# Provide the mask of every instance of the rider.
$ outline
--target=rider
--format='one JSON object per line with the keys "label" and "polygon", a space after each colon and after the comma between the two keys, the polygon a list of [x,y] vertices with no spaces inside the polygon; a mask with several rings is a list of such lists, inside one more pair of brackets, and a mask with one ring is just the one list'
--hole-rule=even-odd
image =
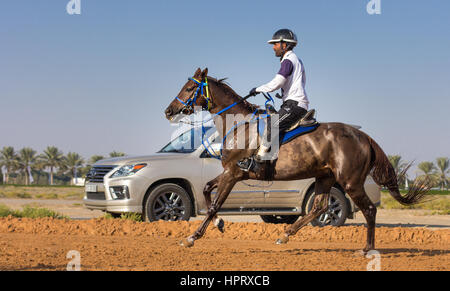
{"label": "rider", "polygon": [[[273,160],[273,156],[268,158],[264,156],[270,148],[273,141],[282,136],[284,132],[307,113],[309,103],[305,89],[305,82],[306,80],[304,67],[301,61],[292,50],[298,43],[296,35],[290,29],[281,29],[276,31],[272,38],[268,43],[273,45],[275,56],[280,58],[281,67],[273,80],[259,87],[254,88],[250,91],[249,95],[255,96],[262,92],[272,92],[281,88],[282,95],[277,94],[276,97],[281,98],[283,102],[278,112],[279,118],[275,126],[278,126],[278,134],[271,133],[271,141],[269,142],[267,136],[268,130],[265,131],[265,135],[263,141],[254,157],[238,163],[240,167],[251,171],[258,172],[265,160]],[[269,123],[266,128],[270,128]]]}

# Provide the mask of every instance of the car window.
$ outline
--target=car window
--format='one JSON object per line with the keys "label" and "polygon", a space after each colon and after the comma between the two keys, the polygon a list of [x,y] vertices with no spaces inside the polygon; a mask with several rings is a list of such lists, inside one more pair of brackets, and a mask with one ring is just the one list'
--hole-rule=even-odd
{"label": "car window", "polygon": [[191,153],[195,151],[198,147],[202,145],[202,140],[210,137],[216,130],[212,127],[206,127],[202,130],[201,126],[200,128],[193,128],[183,133],[173,140],[159,151],[161,153],[177,152],[178,153]]}
{"label": "car window", "polygon": [[[207,145],[208,146],[208,150],[204,149],[202,153],[201,152],[200,158],[214,158],[211,155],[212,152],[215,156],[216,157],[221,157],[221,152],[217,151],[214,151],[213,146],[211,143],[209,146]],[[213,145],[219,148],[221,147],[221,144],[216,144],[218,145]]]}

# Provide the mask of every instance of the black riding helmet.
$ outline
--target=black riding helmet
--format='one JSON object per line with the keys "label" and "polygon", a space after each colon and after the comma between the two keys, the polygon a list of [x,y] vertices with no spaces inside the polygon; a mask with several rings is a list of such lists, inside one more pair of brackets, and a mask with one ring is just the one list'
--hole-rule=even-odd
{"label": "black riding helmet", "polygon": [[271,40],[268,41],[269,44],[273,44],[279,42],[286,42],[291,49],[295,47],[297,45],[298,41],[296,36],[291,30],[287,29],[281,29],[277,31],[276,31],[273,36]]}

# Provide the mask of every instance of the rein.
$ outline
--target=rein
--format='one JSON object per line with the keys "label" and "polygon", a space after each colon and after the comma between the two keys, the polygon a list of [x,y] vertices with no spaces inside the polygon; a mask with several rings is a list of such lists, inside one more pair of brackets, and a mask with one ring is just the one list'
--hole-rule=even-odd
{"label": "rein", "polygon": [[[193,96],[190,97],[186,102],[177,97],[175,98],[185,106],[181,111],[182,113],[186,110],[192,110],[192,106],[196,104],[199,91],[201,95],[207,102],[206,107],[202,106],[202,109],[209,111],[212,107],[212,95],[210,98],[207,77],[205,77],[205,82],[199,81],[193,77],[188,79],[192,81],[197,84],[197,89]],[[254,95],[249,94],[237,101],[216,113],[212,115],[209,119],[201,121],[200,123],[202,127],[202,144],[210,156],[221,161],[222,149],[220,155],[213,154],[209,149],[213,147],[206,138],[207,145],[205,145],[205,141],[204,136],[206,134],[204,124],[212,119],[217,116],[227,111],[233,107],[243,102]],[[235,125],[227,132],[222,141],[222,145],[229,133],[236,128],[246,122],[252,122],[257,121],[262,118],[259,115],[255,120],[254,118],[258,110],[257,108],[253,113],[249,121],[243,121]],[[266,99],[265,106],[267,110],[268,102],[272,102],[273,105],[274,103],[273,99],[268,92],[267,95],[263,91],[262,93]],[[180,122],[194,126],[196,124],[192,122],[187,122],[180,121]],[[266,109],[264,118],[267,118],[269,115]],[[206,97],[204,94],[204,88],[206,92]]]}
{"label": "rein", "polygon": [[[197,89],[193,96],[192,96],[186,101],[181,100],[178,96],[174,97],[185,106],[181,111],[182,113],[186,110],[191,110],[193,105],[197,105],[197,99],[199,91],[201,95],[208,102],[206,107],[202,106],[202,109],[209,111],[212,107],[213,103],[212,96],[210,97],[209,93],[207,77],[205,77],[205,82],[199,81],[194,78],[187,78],[197,84]],[[225,108],[214,114],[215,115],[219,115],[224,112],[241,103],[253,95],[249,94]],[[274,102],[271,96],[267,97],[263,92],[263,94],[268,101]],[[206,92],[206,97],[204,94],[204,88]]]}

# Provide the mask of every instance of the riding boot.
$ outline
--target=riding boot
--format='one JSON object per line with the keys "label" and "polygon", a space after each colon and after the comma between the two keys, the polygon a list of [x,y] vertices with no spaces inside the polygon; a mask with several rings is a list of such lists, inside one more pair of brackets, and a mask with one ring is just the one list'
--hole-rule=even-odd
{"label": "riding boot", "polygon": [[247,172],[250,171],[255,173],[258,179],[271,180],[273,176],[273,171],[271,170],[274,157],[267,154],[271,148],[271,144],[268,140],[271,138],[278,138],[278,135],[272,137],[270,122],[271,117],[269,115],[262,139],[262,143],[259,147],[255,155],[240,161],[237,164],[240,168]]}
{"label": "riding boot", "polygon": [[270,147],[271,146],[261,145],[258,150],[255,156],[254,157],[254,165],[251,170],[255,173],[258,178],[259,179],[268,180],[272,180],[272,175],[271,171],[272,161],[271,159],[266,157],[266,153],[269,151]]}
{"label": "riding boot", "polygon": [[237,164],[240,168],[247,172],[250,171],[254,173],[258,179],[271,181],[273,179],[272,160],[265,157],[265,155],[270,148],[270,145],[269,147],[261,145],[256,155],[250,157],[240,161]]}

